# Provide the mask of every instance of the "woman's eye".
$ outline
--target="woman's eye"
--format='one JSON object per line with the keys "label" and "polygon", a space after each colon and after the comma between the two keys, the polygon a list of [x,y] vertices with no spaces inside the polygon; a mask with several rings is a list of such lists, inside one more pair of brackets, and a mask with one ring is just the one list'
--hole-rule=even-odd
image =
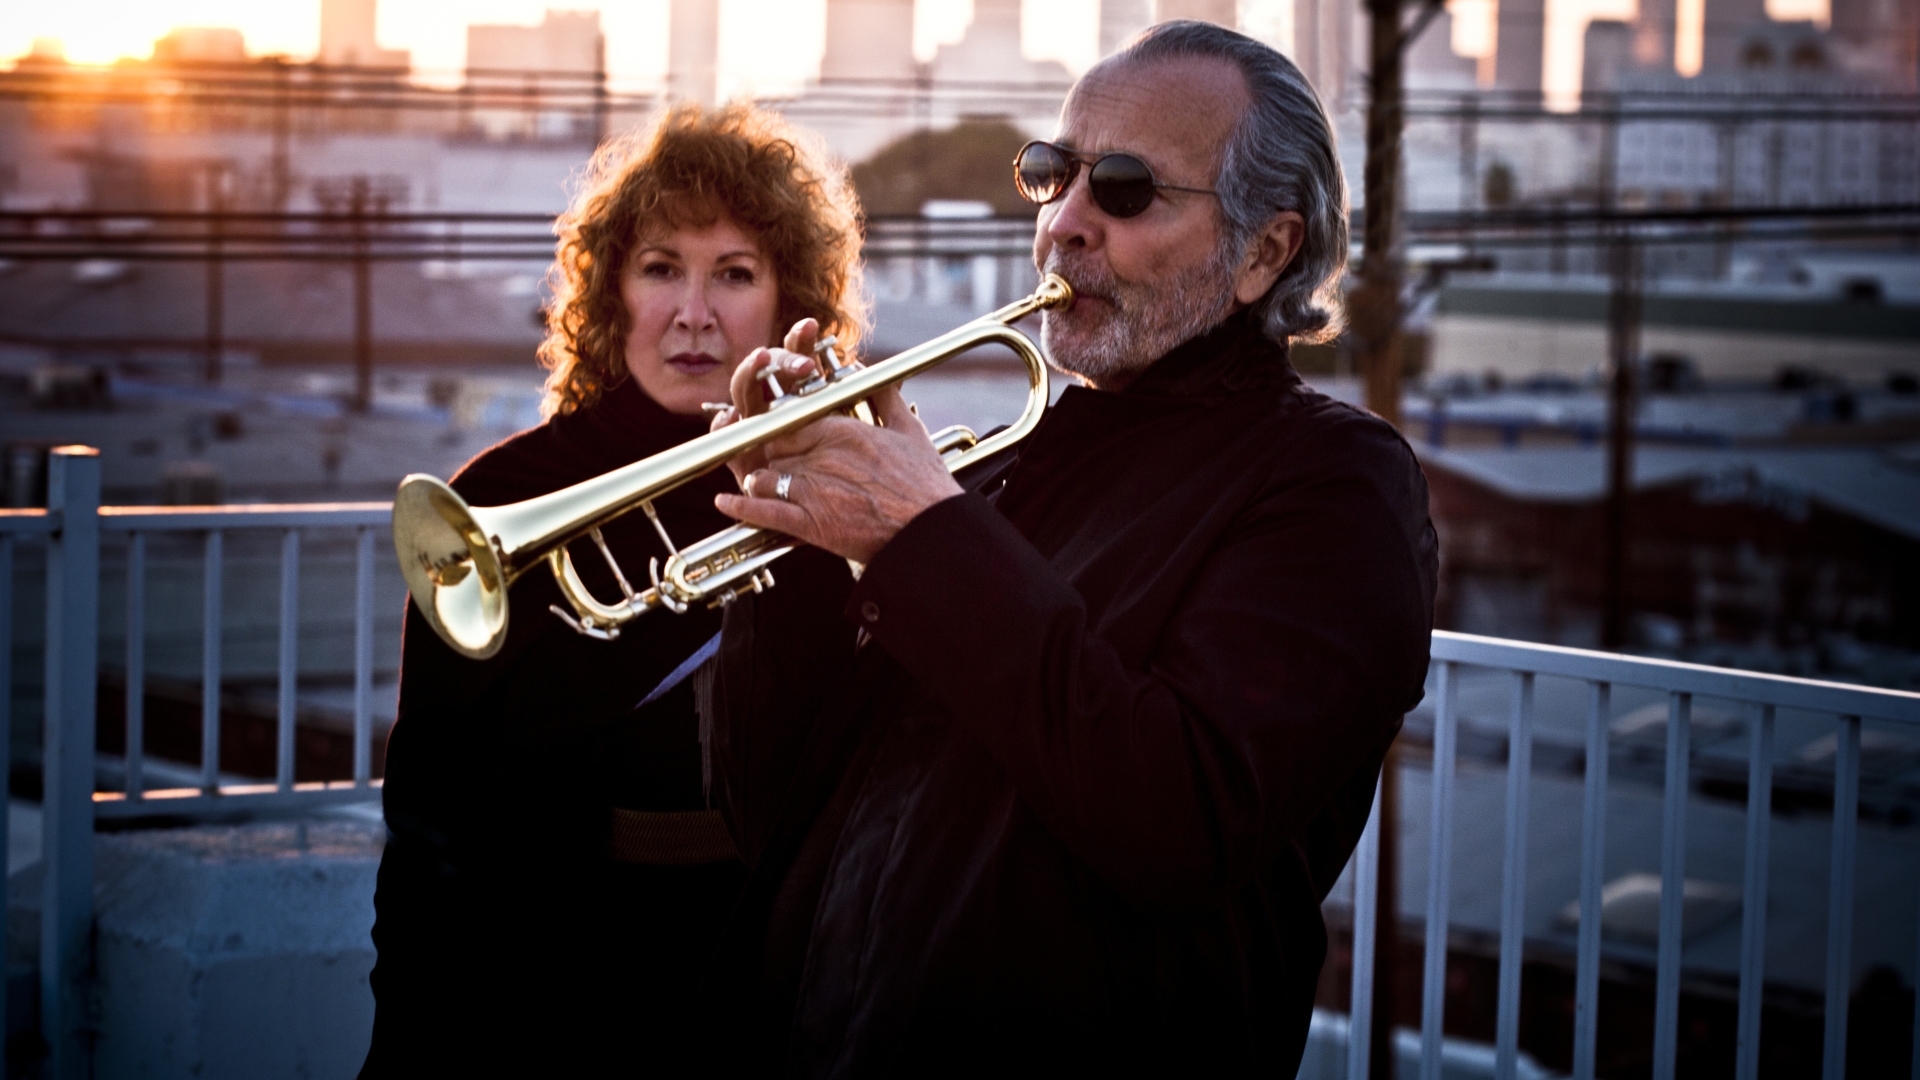
{"label": "woman's eye", "polygon": [[664,278],[671,277],[674,272],[673,264],[663,261],[649,261],[642,264],[639,270],[640,276],[647,278]]}
{"label": "woman's eye", "polygon": [[752,285],[755,280],[755,275],[751,269],[739,266],[725,268],[722,273],[723,279],[732,284],[745,285]]}

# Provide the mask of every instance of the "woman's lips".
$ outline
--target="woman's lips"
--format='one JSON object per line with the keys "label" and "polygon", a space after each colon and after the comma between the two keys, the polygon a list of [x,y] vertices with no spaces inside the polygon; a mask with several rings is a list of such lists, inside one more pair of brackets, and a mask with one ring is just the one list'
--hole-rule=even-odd
{"label": "woman's lips", "polygon": [[703,353],[688,352],[675,355],[667,359],[666,363],[680,373],[692,376],[703,375],[719,367],[721,363],[719,359]]}

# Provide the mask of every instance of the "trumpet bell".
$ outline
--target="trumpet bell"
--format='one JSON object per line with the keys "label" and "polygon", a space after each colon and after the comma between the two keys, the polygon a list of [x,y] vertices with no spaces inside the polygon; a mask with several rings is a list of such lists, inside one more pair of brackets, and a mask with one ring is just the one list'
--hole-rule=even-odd
{"label": "trumpet bell", "polygon": [[467,502],[444,482],[427,474],[411,474],[403,480],[395,497],[393,537],[401,571],[420,611],[443,640],[465,656],[483,660],[497,652],[505,638],[510,580],[484,528]]}

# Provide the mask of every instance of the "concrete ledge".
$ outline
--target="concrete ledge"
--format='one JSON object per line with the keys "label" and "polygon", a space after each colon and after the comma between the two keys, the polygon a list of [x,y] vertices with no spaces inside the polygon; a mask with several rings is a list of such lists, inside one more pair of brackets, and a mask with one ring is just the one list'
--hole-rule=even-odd
{"label": "concrete ledge", "polygon": [[[370,1038],[373,1008],[368,979],[374,956],[370,937],[374,880],[385,832],[376,822],[312,816],[290,821],[99,834],[96,846],[97,1038],[94,1075],[103,1078],[352,1078],[358,1071]],[[28,867],[10,882],[15,909],[38,907],[37,867]]]}

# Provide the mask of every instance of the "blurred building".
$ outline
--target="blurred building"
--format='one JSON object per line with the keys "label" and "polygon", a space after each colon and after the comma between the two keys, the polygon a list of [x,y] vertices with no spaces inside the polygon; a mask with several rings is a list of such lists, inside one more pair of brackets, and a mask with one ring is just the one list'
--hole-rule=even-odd
{"label": "blurred building", "polygon": [[916,130],[949,128],[964,118],[1003,118],[1036,136],[1051,131],[1073,77],[1058,62],[1029,60],[1021,48],[1021,0],[976,0],[972,20],[960,41],[941,46],[931,60],[921,64],[913,54],[912,0],[826,0],[826,43],[819,77],[793,99],[766,102],[823,136],[833,151],[850,162],[864,160],[883,147]]}
{"label": "blurred building", "polygon": [[668,16],[669,45],[666,96],[672,102],[685,101],[710,106],[716,102],[719,35],[719,4],[714,0],[671,0]]}
{"label": "blurred building", "polygon": [[155,42],[151,55],[153,62],[161,64],[185,64],[206,63],[235,64],[244,63],[247,59],[243,35],[237,29],[208,27],[175,28]]}
{"label": "blurred building", "polygon": [[[1866,677],[1883,685],[1920,687],[1920,472],[1915,462],[1870,446],[1755,446],[1751,447],[1647,447],[1634,456],[1628,579],[1639,649],[1753,669]],[[1420,457],[1431,484],[1445,563],[1438,624],[1449,628],[1591,647],[1598,643],[1606,469],[1603,448],[1446,449],[1422,443]],[[1905,422],[1920,432],[1920,413]]]}
{"label": "blurred building", "polygon": [[603,131],[604,117],[593,110],[582,111],[577,104],[581,98],[603,92],[605,76],[604,43],[597,11],[546,11],[540,23],[532,26],[477,24],[468,26],[465,83],[467,92],[518,98],[506,107],[481,106],[462,114],[461,128],[495,138],[596,138]]}
{"label": "blurred building", "polygon": [[1153,22],[1152,0],[1101,0],[1099,15],[1099,51],[1102,58],[1117,52],[1129,39]]}
{"label": "blurred building", "polygon": [[320,46],[317,59],[320,64],[332,66],[406,70],[412,65],[409,50],[384,49],[376,42],[377,0],[322,0],[321,13]]}

